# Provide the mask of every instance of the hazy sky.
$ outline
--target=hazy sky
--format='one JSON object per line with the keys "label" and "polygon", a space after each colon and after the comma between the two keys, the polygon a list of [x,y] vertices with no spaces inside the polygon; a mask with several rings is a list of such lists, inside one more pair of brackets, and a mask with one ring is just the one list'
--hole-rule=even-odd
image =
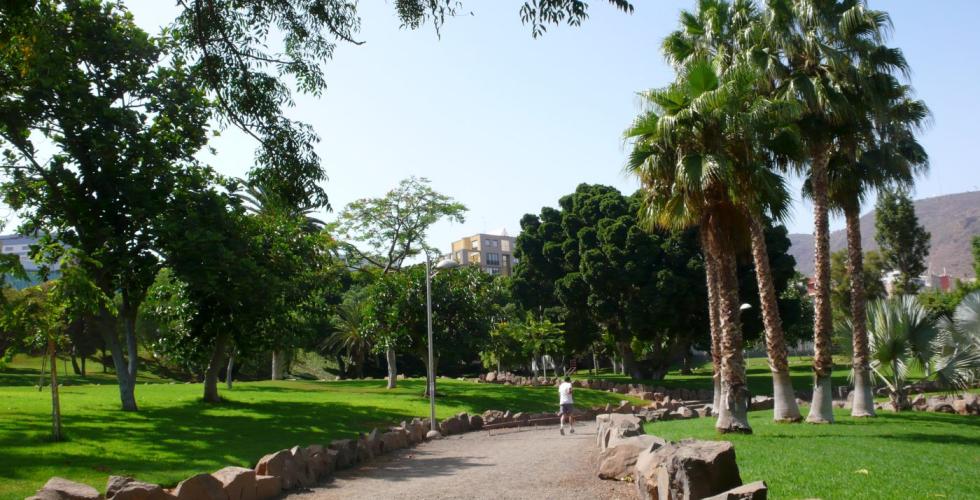
{"label": "hazy sky", "polygon": [[[330,178],[326,187],[335,211],[356,198],[379,196],[410,174],[429,178],[436,189],[465,203],[471,209],[465,224],[440,223],[431,231],[429,242],[447,251],[450,241],[464,235],[505,227],[516,235],[522,214],[537,213],[582,182],[610,184],[630,193],[639,185],[621,172],[626,153],[621,134],[637,112],[636,91],[667,84],[673,76],[658,50],[661,39],[676,26],[679,9],[693,7],[694,1],[637,0],[634,15],[621,14],[601,0],[591,1],[591,17],[581,28],[554,28],[544,37],[534,41],[517,14],[523,0],[465,0],[466,15],[448,20],[439,39],[431,28],[409,31],[399,29],[391,1],[365,0],[359,5],[362,18],[361,46],[341,45],[325,69],[330,88],[319,98],[300,95],[290,115],[313,125],[322,139],[318,149]],[[979,138],[975,121],[980,117],[980,38],[975,22],[980,16],[980,1],[872,1],[871,6],[890,11],[896,28],[891,43],[902,48],[913,69],[912,85],[934,112],[934,125],[921,137],[931,157],[931,173],[918,183],[917,198],[979,189],[980,171],[974,163]],[[227,131],[216,143],[219,155],[208,160],[224,174],[243,175],[251,163],[254,144],[237,132]],[[126,0],[140,25],[153,32],[173,18],[176,8],[167,0]],[[791,232],[812,232],[811,206],[798,201],[788,224]]]}

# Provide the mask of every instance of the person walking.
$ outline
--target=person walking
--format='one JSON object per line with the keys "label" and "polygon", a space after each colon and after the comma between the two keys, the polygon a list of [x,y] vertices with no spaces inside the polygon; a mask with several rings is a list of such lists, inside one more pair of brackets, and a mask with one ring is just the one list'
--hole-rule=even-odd
{"label": "person walking", "polygon": [[574,434],[574,420],[573,413],[574,409],[573,388],[570,377],[565,376],[564,380],[559,386],[558,390],[559,394],[560,434],[565,435],[564,426],[567,417],[569,424],[569,432]]}

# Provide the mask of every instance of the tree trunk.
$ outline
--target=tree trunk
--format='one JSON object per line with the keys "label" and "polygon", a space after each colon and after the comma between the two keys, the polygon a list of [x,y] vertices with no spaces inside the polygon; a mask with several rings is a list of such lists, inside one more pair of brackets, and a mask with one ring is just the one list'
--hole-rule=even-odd
{"label": "tree trunk", "polygon": [[388,371],[387,389],[392,389],[397,387],[397,365],[396,352],[393,347],[389,346],[386,350],[386,354]]}
{"label": "tree trunk", "polygon": [[219,371],[224,362],[223,358],[227,350],[227,345],[229,341],[229,335],[226,333],[221,333],[216,337],[215,342],[210,360],[205,372],[204,381],[204,401],[210,403],[220,403],[221,399],[218,392],[218,387]]}
{"label": "tree trunk", "polygon": [[713,398],[712,414],[718,416],[721,403],[721,378],[720,329],[718,305],[718,280],[714,260],[710,256],[709,229],[707,220],[703,220],[699,230],[703,257],[705,266],[706,286],[708,301],[710,344],[710,352],[712,360]]}
{"label": "tree trunk", "polygon": [[643,380],[645,374],[635,359],[635,355],[628,341],[619,341],[618,345],[622,355],[623,374],[628,374],[633,380]]}
{"label": "tree trunk", "polygon": [[75,375],[82,375],[81,369],[79,365],[77,357],[75,353],[75,348],[73,347],[70,355],[70,359],[72,366],[73,371]]}
{"label": "tree trunk", "polygon": [[282,380],[283,376],[284,366],[284,353],[280,350],[272,350],[272,359],[271,376],[271,380]]}
{"label": "tree trunk", "polygon": [[765,332],[766,347],[773,381],[774,407],[773,419],[778,422],[798,422],[802,419],[789,376],[788,355],[782,323],[779,313],[777,296],[773,281],[763,226],[759,214],[746,212],[749,222],[751,237],[751,247],[760,299],[760,306]]}
{"label": "tree trunk", "polygon": [[720,226],[716,221],[712,221],[710,235],[710,252],[718,277],[718,295],[721,356],[721,380],[722,396],[716,428],[720,433],[752,433],[748,418],[749,393],[746,384],[746,377],[740,321],[740,302],[738,296],[737,270],[734,251],[727,229]]}
{"label": "tree trunk", "polygon": [[592,374],[593,378],[597,376],[599,367],[599,359],[597,355],[594,346],[592,349],[592,363],[593,361]]}
{"label": "tree trunk", "polygon": [[850,301],[853,331],[852,342],[853,351],[852,362],[854,389],[851,417],[875,417],[874,398],[871,383],[869,361],[869,343],[866,319],[866,296],[864,283],[863,256],[861,237],[859,205],[855,203],[845,209],[846,229],[848,249],[847,269],[850,280]]}
{"label": "tree trunk", "polygon": [[833,423],[833,418],[831,379],[832,371],[832,315],[830,297],[830,261],[829,238],[827,151],[820,147],[812,157],[811,176],[812,195],[814,209],[815,271],[814,322],[814,387],[813,396],[807,421],[811,423]]}
{"label": "tree trunk", "polygon": [[62,440],[62,430],[58,382],[57,375],[56,352],[54,338],[48,339],[48,348],[50,359],[50,386],[52,402],[52,440],[57,442]]}
{"label": "tree trunk", "polygon": [[115,317],[107,311],[102,311],[100,324],[104,341],[110,352],[113,364],[116,374],[120,392],[120,398],[123,411],[136,411],[138,410],[135,398],[135,381],[129,374],[129,370],[126,364],[116,333],[117,322]]}
{"label": "tree trunk", "polygon": [[86,356],[82,355],[80,360],[81,364],[81,376],[84,377],[86,376]]}
{"label": "tree trunk", "polygon": [[235,351],[233,348],[229,353],[228,362],[226,370],[226,384],[228,389],[231,390],[233,387],[233,377],[235,358]]}

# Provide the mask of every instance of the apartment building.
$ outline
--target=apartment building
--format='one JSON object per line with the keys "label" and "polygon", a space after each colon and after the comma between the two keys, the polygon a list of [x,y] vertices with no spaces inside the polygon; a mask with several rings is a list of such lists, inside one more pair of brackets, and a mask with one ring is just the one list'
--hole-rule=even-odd
{"label": "apartment building", "polygon": [[[28,280],[26,281],[9,276],[6,276],[7,282],[11,284],[14,288],[20,289],[40,283],[45,278],[41,274],[41,267],[30,258],[30,246],[37,243],[38,237],[11,234],[9,235],[0,235],[0,253],[17,255],[28,276]],[[56,263],[49,266],[47,277],[49,279],[53,279],[60,276],[60,266]]]}
{"label": "apartment building", "polygon": [[515,237],[509,236],[507,230],[503,229],[497,233],[481,233],[458,240],[452,243],[452,250],[449,257],[459,263],[466,265],[477,265],[484,271],[494,275],[511,276],[516,261],[513,256]]}

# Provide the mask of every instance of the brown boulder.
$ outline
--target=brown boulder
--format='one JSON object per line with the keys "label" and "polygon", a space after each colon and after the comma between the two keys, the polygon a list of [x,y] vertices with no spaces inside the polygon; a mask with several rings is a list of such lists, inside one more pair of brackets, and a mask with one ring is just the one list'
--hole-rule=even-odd
{"label": "brown boulder", "polygon": [[660,498],[666,498],[682,500],[699,499],[716,495],[742,484],[735,456],[734,446],[729,442],[714,441],[684,440],[658,449],[653,454],[658,456],[652,460],[656,465],[656,487],[652,488],[647,480],[650,476],[649,471],[640,471],[640,462],[637,463],[638,485],[642,477],[647,491],[656,490]]}
{"label": "brown boulder", "polygon": [[757,481],[752,483],[746,484],[732,489],[718,495],[713,496],[704,500],[766,500],[768,488],[764,481]]}
{"label": "brown boulder", "polygon": [[212,474],[223,486],[223,488],[229,500],[256,500],[255,490],[256,484],[255,479],[256,475],[254,470],[240,467],[226,467]]}
{"label": "brown boulder", "polygon": [[256,478],[256,500],[266,500],[278,497],[282,491],[281,480],[280,478],[275,476],[257,475]]}
{"label": "brown boulder", "polygon": [[369,442],[367,436],[363,435],[356,441],[355,456],[356,463],[364,463],[373,459],[374,455],[372,451],[372,446]]}
{"label": "brown boulder", "polygon": [[71,481],[60,477],[51,477],[41,489],[37,491],[37,497],[47,500],[98,500],[102,498],[101,494],[94,488],[88,485]]}
{"label": "brown boulder", "polygon": [[692,418],[696,416],[695,412],[686,406],[680,406],[674,411],[682,418]]}
{"label": "brown boulder", "polygon": [[934,412],[951,413],[955,413],[952,403],[946,397],[931,397],[927,399],[927,411]]}
{"label": "brown boulder", "polygon": [[754,396],[751,400],[749,407],[749,411],[770,410],[774,409],[774,398],[767,396]]}
{"label": "brown boulder", "polygon": [[403,431],[393,430],[382,435],[381,439],[385,453],[389,453],[393,451],[405,448],[408,446],[408,442],[407,433]]}
{"label": "brown boulder", "polygon": [[911,401],[911,405],[914,410],[921,411],[925,411],[928,406],[927,399],[924,394],[919,394]]}
{"label": "brown boulder", "polygon": [[316,480],[332,475],[335,468],[336,458],[340,453],[336,450],[328,449],[321,445],[311,445],[306,448],[306,452],[308,459],[309,468]]}
{"label": "brown boulder", "polygon": [[227,500],[228,498],[220,481],[210,474],[206,474],[202,473],[191,477],[179,483],[171,492],[178,500]]}
{"label": "brown boulder", "polygon": [[289,450],[294,462],[295,466],[297,480],[300,486],[307,487],[315,486],[317,480],[315,472],[306,448],[295,446]]}
{"label": "brown boulder", "polygon": [[460,433],[466,432],[470,432],[470,417],[466,412],[462,412],[456,415],[456,417],[460,429]]}
{"label": "brown boulder", "polygon": [[[355,462],[355,445],[353,440],[347,439],[333,440],[329,445],[329,449],[336,450],[337,454],[335,458],[335,470],[341,470],[346,469],[352,466]],[[262,472],[257,470],[260,475]]]}
{"label": "brown boulder", "polygon": [[372,457],[375,456],[379,456],[387,452],[388,450],[383,449],[383,443],[381,439],[382,432],[376,428],[375,428],[365,437],[367,445],[370,451]]}
{"label": "brown boulder", "polygon": [[472,415],[469,419],[469,425],[472,431],[478,431],[482,429],[484,424],[483,418],[479,415]]}
{"label": "brown boulder", "polygon": [[641,418],[632,415],[610,414],[606,414],[597,416],[597,445],[601,451],[607,448],[612,437],[622,438],[644,434]]}
{"label": "brown boulder", "polygon": [[626,480],[631,479],[634,472],[636,462],[639,454],[645,451],[653,451],[665,445],[666,441],[656,436],[648,435],[639,435],[628,437],[614,437],[610,439],[609,446],[599,454],[598,478],[603,479]]}
{"label": "brown boulder", "polygon": [[281,482],[281,488],[287,490],[294,488],[300,484],[300,474],[299,465],[296,463],[290,450],[280,450],[280,451],[263,456],[255,467],[255,471],[257,475],[273,476],[280,478]]}
{"label": "brown boulder", "polygon": [[164,490],[159,485],[137,481],[132,478],[120,476],[110,476],[106,488],[106,498],[114,500],[169,500],[175,498]]}

